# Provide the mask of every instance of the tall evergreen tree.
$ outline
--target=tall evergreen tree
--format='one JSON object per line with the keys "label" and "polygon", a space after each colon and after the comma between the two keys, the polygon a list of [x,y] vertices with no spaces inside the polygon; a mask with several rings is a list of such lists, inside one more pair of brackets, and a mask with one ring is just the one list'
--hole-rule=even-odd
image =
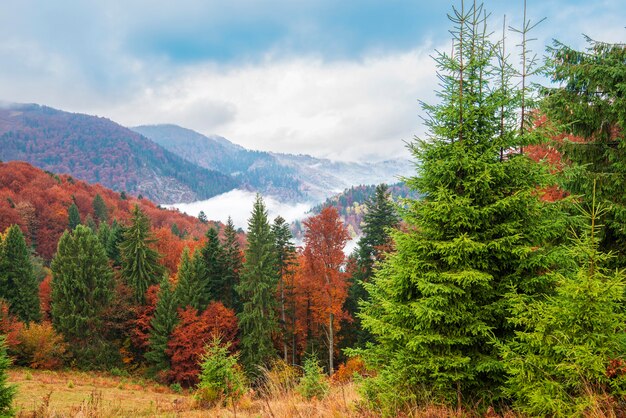
{"label": "tall evergreen tree", "polygon": [[81,219],[80,214],[78,208],[75,203],[72,203],[68,209],[68,228],[70,231],[72,230],[77,226],[81,224]]}
{"label": "tall evergreen tree", "polygon": [[[286,363],[289,359],[288,348],[293,340],[295,332],[292,326],[293,322],[292,318],[295,313],[290,305],[287,301],[292,299],[293,289],[293,277],[295,273],[296,253],[295,247],[292,241],[293,237],[288,224],[282,216],[277,216],[272,224],[271,229],[275,241],[276,253],[276,262],[278,278],[278,289],[280,309],[280,329],[283,341],[283,356]],[[296,347],[292,347],[292,358]]]}
{"label": "tall evergreen tree", "polygon": [[357,313],[359,300],[367,301],[369,297],[363,284],[369,282],[372,276],[375,263],[381,260],[381,252],[389,249],[390,239],[389,232],[391,228],[397,227],[399,220],[394,204],[391,200],[387,185],[381,184],[376,187],[374,196],[365,202],[366,207],[362,226],[363,235],[359,240],[356,248],[351,257],[351,264],[352,268],[351,281],[345,306],[354,321],[343,324],[341,332],[342,338],[340,343],[342,347],[361,347],[371,340],[370,334],[362,329]]}
{"label": "tall evergreen tree", "polygon": [[164,371],[170,369],[170,361],[169,357],[166,353],[167,345],[169,341],[171,333],[178,322],[177,310],[179,306],[179,302],[175,291],[172,291],[169,279],[164,277],[160,285],[157,302],[153,318],[150,323],[151,327],[149,341],[149,351],[144,355],[152,367],[154,372]]}
{"label": "tall evergreen tree", "polygon": [[229,216],[224,231],[224,241],[222,245],[224,257],[224,281],[225,287],[222,301],[226,307],[233,310],[237,313],[241,312],[241,305],[235,288],[239,281],[239,277],[242,266],[242,252],[239,243],[236,229],[231,218]]}
{"label": "tall evergreen tree", "polygon": [[102,223],[108,223],[108,209],[103,199],[100,194],[96,194],[92,202],[92,205],[94,212],[95,217],[99,225]]}
{"label": "tall evergreen tree", "polygon": [[5,236],[0,245],[0,297],[4,299],[9,303],[11,313],[17,316],[23,322],[38,321],[41,317],[38,292],[39,284],[33,269],[30,253],[21,230],[17,225],[12,225],[7,231]]}
{"label": "tall evergreen tree", "polygon": [[555,144],[566,160],[574,164],[563,176],[564,189],[589,200],[595,181],[597,200],[606,205],[607,210],[601,222],[607,226],[601,233],[600,248],[606,252],[613,251],[616,256],[612,261],[617,267],[626,268],[626,196],[623,192],[626,186],[626,99],[623,86],[626,81],[626,49],[623,44],[612,44],[594,41],[587,37],[589,46],[586,51],[576,50],[556,41],[550,51],[549,72],[556,87],[545,89],[545,97],[541,104],[541,110],[565,138]]}
{"label": "tall evergreen tree", "polygon": [[160,254],[150,246],[156,241],[150,230],[150,222],[148,218],[136,204],[132,211],[131,224],[126,230],[124,234],[124,240],[119,244],[121,258],[122,276],[126,281],[135,291],[135,297],[138,302],[143,303],[147,289],[151,284],[156,284],[163,273],[164,269],[158,262]]}
{"label": "tall evergreen tree", "polygon": [[16,393],[16,387],[8,382],[8,375],[7,371],[11,364],[11,360],[7,354],[6,341],[6,337],[1,335],[0,340],[0,417],[10,417],[14,416],[13,400],[14,400]]}
{"label": "tall evergreen tree", "polygon": [[409,147],[419,165],[416,177],[409,179],[408,186],[425,195],[424,199],[411,202],[403,213],[408,228],[393,233],[396,252],[387,258],[366,288],[371,300],[364,303],[361,315],[362,324],[377,340],[376,346],[361,351],[369,363],[379,368],[378,377],[370,381],[368,391],[372,400],[387,408],[409,401],[433,400],[451,405],[476,404],[488,405],[501,395],[505,376],[494,341],[510,339],[513,329],[506,319],[507,291],[514,285],[523,293],[533,295],[550,289],[551,280],[537,273],[551,267],[554,260],[548,244],[562,235],[563,217],[548,204],[541,201],[536,190],[550,180],[547,171],[518,150],[530,142],[531,136],[518,125],[520,97],[509,84],[510,76],[505,55],[497,56],[498,48],[490,39],[482,6],[465,7],[463,2],[452,14],[454,45],[452,54],[438,53],[435,59],[441,84],[439,104],[423,106],[429,117],[425,120],[429,130],[428,139],[418,139]]}
{"label": "tall evergreen tree", "polygon": [[206,275],[206,269],[202,255],[200,250],[196,250],[192,258],[190,257],[188,248],[185,247],[182,254],[177,276],[178,276],[177,284],[174,292],[180,307],[184,309],[189,306],[194,308],[199,311],[204,310],[210,301],[210,296],[207,291],[204,282]]}
{"label": "tall evergreen tree", "polygon": [[254,376],[258,373],[258,367],[265,365],[277,355],[273,346],[272,337],[278,328],[275,312],[276,302],[275,293],[277,284],[276,259],[274,240],[268,221],[266,209],[261,196],[257,195],[248,224],[248,245],[245,251],[244,262],[239,283],[236,289],[243,305],[242,311],[238,316],[241,333],[241,341],[242,361],[247,373]]}
{"label": "tall evergreen tree", "polygon": [[217,230],[210,227],[206,234],[207,241],[201,250],[205,265],[206,277],[204,281],[205,287],[204,292],[213,300],[222,301],[228,298],[228,286],[226,282],[225,263],[225,259],[223,249],[219,239]]}
{"label": "tall evergreen tree", "polygon": [[51,300],[53,324],[56,330],[60,332],[72,343],[88,343],[102,334],[100,326],[102,322],[102,313],[109,305],[113,292],[113,277],[104,248],[94,233],[85,226],[79,225],[72,232],[66,231],[59,241],[57,252],[51,266],[53,275]]}
{"label": "tall evergreen tree", "polygon": [[112,262],[114,267],[120,267],[122,263],[122,260],[120,252],[120,245],[124,240],[124,236],[126,231],[124,227],[117,222],[118,221],[114,219],[110,227],[110,233],[106,244],[104,245],[109,258]]}

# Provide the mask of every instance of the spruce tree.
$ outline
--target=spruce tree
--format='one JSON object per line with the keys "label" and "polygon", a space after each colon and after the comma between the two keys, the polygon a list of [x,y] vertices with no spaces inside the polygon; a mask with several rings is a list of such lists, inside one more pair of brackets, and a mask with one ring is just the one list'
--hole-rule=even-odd
{"label": "spruce tree", "polygon": [[0,245],[0,297],[6,300],[9,304],[11,313],[17,316],[22,322],[39,321],[41,316],[38,296],[39,284],[33,269],[30,253],[21,230],[17,225],[12,225],[7,231],[5,236]]}
{"label": "spruce tree", "polygon": [[120,267],[122,263],[122,260],[120,252],[120,245],[124,240],[124,236],[126,231],[124,227],[117,222],[118,221],[114,219],[110,227],[110,233],[106,245],[104,245],[109,258],[112,262],[114,267]]}
{"label": "spruce tree", "polygon": [[124,239],[119,246],[121,258],[122,276],[126,281],[135,291],[135,298],[137,302],[143,303],[147,289],[151,284],[156,284],[163,273],[164,269],[158,262],[161,256],[158,252],[150,246],[156,242],[150,230],[150,222],[148,217],[135,205],[132,212],[131,224],[126,230],[124,234]]}
{"label": "spruce tree", "polygon": [[353,269],[350,281],[351,281],[345,306],[354,321],[343,324],[341,331],[342,338],[340,343],[342,347],[362,347],[372,339],[369,333],[363,330],[360,323],[360,319],[357,315],[359,300],[367,301],[369,297],[363,284],[369,282],[372,276],[375,263],[380,261],[382,252],[389,249],[390,240],[389,229],[397,227],[399,220],[394,204],[391,200],[387,185],[381,184],[376,187],[374,196],[366,201],[362,228],[363,236],[359,239],[356,249],[351,256]]}
{"label": "spruce tree", "polygon": [[224,231],[224,241],[222,245],[224,257],[224,281],[225,287],[222,301],[226,307],[233,310],[237,313],[241,312],[241,305],[235,288],[239,281],[239,277],[242,266],[242,252],[240,247],[236,230],[232,220],[229,216]]}
{"label": "spruce tree", "polygon": [[[277,216],[272,224],[271,229],[275,241],[276,253],[276,263],[278,279],[278,287],[280,310],[280,329],[283,341],[283,358],[286,363],[289,359],[288,354],[288,347],[293,339],[293,335],[295,331],[292,326],[293,321],[289,320],[295,314],[287,302],[293,293],[293,277],[295,274],[296,252],[294,244],[292,242],[293,237],[289,227],[284,218]],[[294,348],[292,346],[292,354]]]}
{"label": "spruce tree", "polygon": [[228,288],[227,279],[225,271],[225,258],[222,246],[219,239],[217,230],[211,226],[206,234],[207,241],[202,248],[202,256],[204,260],[206,276],[204,282],[205,287],[204,292],[212,300],[222,301],[228,298]]}
{"label": "spruce tree", "polygon": [[209,296],[204,285],[204,281],[206,276],[206,271],[203,258],[200,251],[196,250],[192,258],[190,257],[188,248],[185,247],[182,254],[177,276],[178,278],[177,284],[174,292],[180,307],[184,309],[190,306],[199,311],[204,310],[208,304],[210,300]]}
{"label": "spruce tree", "polygon": [[501,396],[505,376],[495,342],[511,338],[512,326],[506,321],[507,291],[513,285],[522,293],[533,295],[550,290],[551,280],[537,273],[551,267],[557,254],[549,253],[550,241],[560,237],[563,219],[551,205],[540,201],[538,189],[550,180],[546,170],[519,151],[533,138],[519,126],[520,95],[512,88],[505,55],[497,56],[498,48],[488,35],[486,18],[481,6],[465,7],[462,1],[460,9],[454,8],[450,18],[454,25],[452,54],[438,53],[435,58],[440,81],[439,104],[424,104],[428,137],[411,143],[410,149],[418,165],[417,176],[408,180],[407,186],[426,196],[422,200],[408,202],[401,214],[407,225],[406,230],[392,232],[396,250],[382,264],[366,288],[370,296],[360,315],[363,325],[376,339],[376,345],[360,351],[380,373],[365,386],[369,399],[389,412],[409,402],[435,401],[459,407],[463,405],[488,405]]}
{"label": "spruce tree", "polygon": [[68,209],[68,229],[71,231],[77,226],[81,224],[81,219],[80,214],[78,208],[75,203],[72,203]]}
{"label": "spruce tree", "polygon": [[589,224],[587,230],[573,238],[567,256],[578,265],[575,269],[563,269],[554,273],[556,285],[555,295],[537,300],[530,300],[525,295],[514,292],[510,296],[512,301],[511,314],[512,319],[519,329],[514,338],[504,345],[502,350],[505,368],[509,375],[507,388],[518,410],[530,416],[582,416],[594,409],[608,396],[620,397],[626,389],[626,383],[621,376],[626,355],[623,332],[626,327],[626,316],[624,310],[624,292],[626,288],[626,277],[623,270],[607,268],[612,255],[599,251],[600,226],[598,222],[606,210],[593,202],[593,195],[590,209],[582,212]]}
{"label": "spruce tree", "polygon": [[113,294],[113,273],[109,265],[105,250],[94,233],[87,226],[79,225],[72,232],[66,231],[59,241],[57,252],[51,264],[53,277],[52,284],[51,305],[53,324],[56,330],[64,335],[69,342],[76,343],[90,343],[101,335],[102,312],[108,307]]}
{"label": "spruce tree", "polygon": [[179,304],[177,297],[176,292],[172,291],[169,279],[165,276],[161,282],[156,306],[154,315],[151,321],[151,327],[149,341],[149,351],[144,355],[151,365],[154,372],[164,371],[170,369],[170,361],[169,357],[166,353],[167,345],[171,334],[178,321],[177,311]]}
{"label": "spruce tree", "polygon": [[278,328],[275,312],[276,303],[275,294],[277,285],[276,258],[274,239],[268,222],[267,213],[261,196],[257,195],[251,216],[248,222],[248,245],[245,251],[244,262],[239,283],[236,288],[243,306],[242,312],[238,316],[241,333],[241,343],[242,361],[247,373],[253,376],[257,375],[261,366],[266,366],[270,360],[277,356],[273,346],[272,337]]}
{"label": "spruce tree", "polygon": [[11,360],[7,353],[6,340],[6,336],[0,336],[0,417],[10,417],[14,416],[14,410],[12,405],[16,394],[16,387],[8,382],[8,369],[11,365]]}
{"label": "spruce tree", "polygon": [[600,248],[605,252],[613,251],[615,255],[611,263],[620,268],[626,267],[626,196],[623,192],[626,187],[626,146],[626,99],[623,86],[626,81],[626,49],[623,44],[611,44],[597,41],[587,38],[588,48],[581,52],[556,41],[550,49],[549,73],[555,86],[544,89],[545,97],[541,103],[541,110],[547,117],[549,122],[565,139],[554,144],[564,157],[564,161],[572,163],[562,177],[563,187],[568,191],[589,200],[595,183],[597,200],[605,204],[607,209],[601,222],[607,226],[600,234]]}
{"label": "spruce tree", "polygon": [[92,205],[94,212],[95,217],[97,221],[98,225],[108,222],[108,209],[103,199],[100,194],[96,194],[92,202]]}

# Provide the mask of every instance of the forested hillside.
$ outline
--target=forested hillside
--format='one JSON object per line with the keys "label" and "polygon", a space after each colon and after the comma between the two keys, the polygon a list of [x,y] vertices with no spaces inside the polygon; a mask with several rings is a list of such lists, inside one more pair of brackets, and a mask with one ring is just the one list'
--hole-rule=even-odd
{"label": "forested hillside", "polygon": [[127,224],[131,216],[131,211],[134,205],[138,205],[149,217],[156,232],[163,240],[161,248],[168,251],[167,262],[172,267],[176,266],[183,242],[201,239],[208,227],[215,224],[210,222],[204,223],[197,219],[173,210],[165,210],[146,199],[138,199],[132,196],[115,192],[100,185],[91,185],[67,175],[59,175],[41,170],[23,162],[0,163],[0,230],[4,230],[13,224],[20,225],[29,245],[45,260],[50,260],[56,251],[59,238],[70,225],[70,214],[73,206],[77,209],[75,223],[86,223],[96,226],[103,222],[110,223],[114,221],[121,225]]}
{"label": "forested hillside", "polygon": [[65,112],[43,106],[31,104],[13,104],[0,107],[0,161],[17,160],[26,161],[38,167],[57,173],[65,173],[92,183],[99,183],[118,192],[124,191],[134,195],[142,195],[162,203],[186,202],[208,198],[233,189],[238,183],[225,174],[199,167],[186,161],[142,136],[105,118]]}

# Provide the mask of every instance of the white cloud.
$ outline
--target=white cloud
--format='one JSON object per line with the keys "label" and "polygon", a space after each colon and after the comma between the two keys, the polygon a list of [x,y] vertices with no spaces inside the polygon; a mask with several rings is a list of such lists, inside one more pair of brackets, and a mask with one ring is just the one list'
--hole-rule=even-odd
{"label": "white cloud", "polygon": [[309,153],[314,155],[346,160],[393,158],[402,155],[407,156],[403,141],[412,139],[420,125],[418,99],[429,99],[433,97],[433,87],[436,81],[434,63],[424,51],[432,50],[429,46],[419,50],[395,54],[374,56],[358,61],[325,62],[315,57],[303,57],[275,60],[268,58],[262,63],[236,67],[218,66],[214,64],[195,65],[184,70],[164,84],[151,86],[125,104],[94,110],[126,125],[153,123],[174,123],[208,134],[219,134],[248,148],[295,153]]}
{"label": "white cloud", "polygon": [[[208,219],[220,221],[225,223],[228,217],[231,217],[235,226],[246,230],[256,196],[257,195],[253,192],[236,189],[204,201],[171,205],[166,205],[166,207],[174,207],[192,216],[198,216],[200,211],[204,211]],[[278,215],[282,216],[287,222],[291,222],[297,219],[301,219],[307,216],[306,213],[314,204],[310,203],[288,204],[282,203],[273,197],[265,196],[264,201],[268,212],[270,223]]]}

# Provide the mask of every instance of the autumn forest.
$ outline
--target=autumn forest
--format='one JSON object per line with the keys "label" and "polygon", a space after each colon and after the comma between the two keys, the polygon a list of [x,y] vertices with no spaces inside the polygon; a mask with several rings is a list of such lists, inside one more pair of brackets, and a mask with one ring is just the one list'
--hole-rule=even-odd
{"label": "autumn forest", "polygon": [[[525,15],[521,28],[492,30],[490,14],[477,2],[461,1],[449,14],[452,50],[433,52],[438,75],[437,102],[421,103],[427,134],[407,144],[416,172],[395,185],[357,186],[315,208],[306,219],[291,225],[281,215],[270,219],[263,195],[257,194],[245,229],[212,220],[203,212],[196,218],[156,204],[138,194],[110,189],[61,173],[68,161],[59,161],[59,172],[44,171],[24,161],[0,162],[0,334],[0,407],[3,415],[56,416],[52,411],[30,413],[14,400],[26,384],[14,384],[15,373],[83,371],[151,382],[164,393],[185,396],[190,408],[166,410],[177,416],[567,416],[622,416],[626,411],[626,207],[625,201],[626,46],[587,39],[587,49],[578,50],[554,40],[543,63],[531,49],[534,25]],[[234,187],[209,169],[177,176],[185,184],[201,184],[205,195]],[[1,140],[25,153],[34,152],[26,137],[5,133]],[[164,170],[176,170],[179,158],[163,154]],[[123,172],[112,169],[97,175],[114,176],[124,186]],[[95,408],[89,416],[124,414]],[[346,245],[357,234],[355,250],[346,254]],[[511,31],[522,39],[513,46],[506,36]],[[44,148],[37,152],[51,159],[55,151]],[[36,123],[28,129],[55,133]],[[201,183],[205,174],[218,184]],[[168,416],[162,409],[144,414]]]}

